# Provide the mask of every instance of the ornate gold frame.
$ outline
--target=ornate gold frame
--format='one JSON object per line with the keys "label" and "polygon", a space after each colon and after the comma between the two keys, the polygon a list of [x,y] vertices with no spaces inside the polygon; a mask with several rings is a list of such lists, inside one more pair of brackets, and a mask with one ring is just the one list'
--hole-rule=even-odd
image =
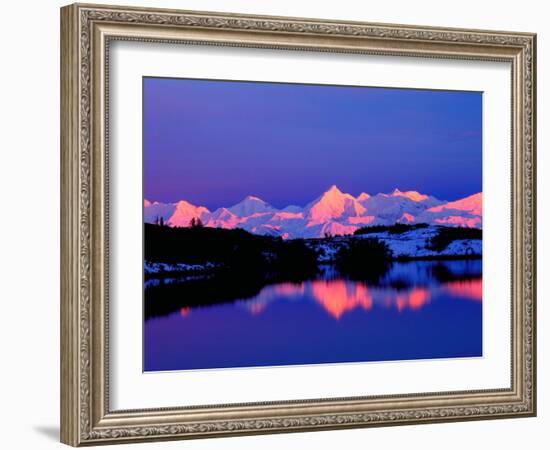
{"label": "ornate gold frame", "polygon": [[[168,439],[207,437],[480,419],[532,416],[536,413],[535,265],[536,255],[535,166],[536,38],[535,34],[320,20],[75,4],[61,9],[61,332],[61,441],[74,446]],[[278,402],[150,410],[111,411],[109,407],[108,382],[107,211],[108,153],[107,66],[111,40],[133,40],[318,51],[506,61],[512,66],[512,344],[512,383],[509,389]]]}

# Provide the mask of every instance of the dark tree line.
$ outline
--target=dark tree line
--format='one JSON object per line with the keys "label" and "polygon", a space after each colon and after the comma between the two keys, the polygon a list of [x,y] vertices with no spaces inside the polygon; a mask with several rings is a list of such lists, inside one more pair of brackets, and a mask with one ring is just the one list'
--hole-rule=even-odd
{"label": "dark tree line", "polygon": [[361,235],[374,233],[387,232],[391,234],[400,234],[417,229],[424,228],[428,227],[429,225],[425,223],[413,224],[405,224],[398,223],[391,225],[375,225],[362,227],[358,229],[354,232],[354,235]]}
{"label": "dark tree line", "polygon": [[285,241],[281,238],[256,235],[241,229],[227,229],[204,227],[200,221],[193,221],[193,225],[189,227],[175,228],[151,224],[144,224],[144,240],[145,260],[153,262],[197,264],[213,263],[229,270],[244,270],[255,273],[270,272],[285,273],[290,276],[294,273],[315,272],[317,268],[317,253],[306,245],[303,240],[295,240]]}

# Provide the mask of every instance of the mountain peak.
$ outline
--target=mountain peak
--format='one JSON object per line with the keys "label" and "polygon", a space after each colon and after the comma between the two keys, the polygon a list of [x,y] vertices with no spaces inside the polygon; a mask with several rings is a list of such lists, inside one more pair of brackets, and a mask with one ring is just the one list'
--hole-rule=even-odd
{"label": "mountain peak", "polygon": [[343,192],[335,185],[332,186],[318,198],[306,206],[308,212],[308,216],[312,224],[317,224],[343,216],[360,215],[366,210],[352,195]]}
{"label": "mountain peak", "polygon": [[263,203],[267,203],[265,201],[258,197],[253,195],[249,195],[245,197],[243,201],[258,201]]}
{"label": "mountain peak", "polygon": [[189,225],[191,219],[199,218],[203,221],[210,212],[206,207],[202,206],[197,206],[185,200],[179,200],[175,205],[175,209],[172,216],[164,222],[172,226],[181,226],[185,227]]}
{"label": "mountain peak", "polygon": [[454,226],[472,227],[481,228],[482,224],[482,193],[480,192],[464,198],[450,202],[440,204],[426,210],[421,219],[430,223],[434,223],[443,225]]}
{"label": "mountain peak", "polygon": [[351,195],[343,192],[335,185],[333,184],[329,189],[324,192],[318,200],[323,200],[328,201],[340,199],[350,197],[348,198],[353,198]]}
{"label": "mountain peak", "polygon": [[446,210],[458,210],[470,212],[470,213],[481,216],[482,214],[482,193],[480,192],[469,196],[455,201],[449,202],[433,207],[428,210],[430,212],[440,212]]}
{"label": "mountain peak", "polygon": [[357,200],[361,202],[367,200],[371,197],[368,193],[362,192],[357,198]]}
{"label": "mountain peak", "polygon": [[395,196],[404,197],[409,199],[415,202],[420,202],[428,199],[429,197],[427,195],[419,193],[418,191],[402,191],[397,188],[392,192],[391,196]]}
{"label": "mountain peak", "polygon": [[342,194],[342,191],[337,187],[338,186],[334,184],[330,186],[330,188],[324,193],[329,193]]}
{"label": "mountain peak", "polygon": [[274,208],[266,202],[258,197],[251,195],[249,195],[240,202],[228,208],[228,210],[239,217],[250,216],[248,215],[259,213],[274,212],[276,208]]}

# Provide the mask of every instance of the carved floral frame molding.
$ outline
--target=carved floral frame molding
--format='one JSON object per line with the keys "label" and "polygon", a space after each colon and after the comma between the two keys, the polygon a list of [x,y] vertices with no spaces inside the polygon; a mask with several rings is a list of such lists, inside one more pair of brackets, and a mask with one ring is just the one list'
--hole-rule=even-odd
{"label": "carved floral frame molding", "polygon": [[[532,416],[536,414],[536,345],[535,272],[536,250],[535,172],[536,34],[524,33],[408,26],[275,17],[75,4],[61,9],[61,184],[61,241],[61,441],[74,446],[137,441],[299,431],[464,420]],[[109,44],[114,40],[127,40],[314,51],[413,56],[431,58],[508,61],[512,68],[512,236],[512,354],[511,363],[512,385],[507,389],[292,401],[149,410],[111,411],[109,407],[108,364],[108,109]]]}

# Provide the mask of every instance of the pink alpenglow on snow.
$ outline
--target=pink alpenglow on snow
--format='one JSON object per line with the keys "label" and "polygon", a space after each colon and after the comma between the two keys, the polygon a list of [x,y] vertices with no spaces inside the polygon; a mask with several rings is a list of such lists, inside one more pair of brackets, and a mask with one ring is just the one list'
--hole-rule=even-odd
{"label": "pink alpenglow on snow", "polygon": [[477,228],[481,228],[482,224],[482,193],[478,193],[459,200],[442,204],[428,209],[419,219],[431,223],[443,225],[454,226]]}
{"label": "pink alpenglow on snow", "polygon": [[209,217],[207,221],[207,225],[211,227],[220,228],[231,229],[237,227],[241,220],[238,216],[233,213],[226,208],[217,208]]}
{"label": "pink alpenglow on snow", "polygon": [[415,222],[415,217],[411,214],[407,213],[403,213],[402,217],[399,220],[400,223],[409,223],[411,224]]}
{"label": "pink alpenglow on snow", "polygon": [[416,202],[420,202],[428,199],[427,195],[420,194],[419,192],[415,191],[409,191],[403,192],[396,188],[392,193],[391,195],[393,196],[404,197]]}
{"label": "pink alpenglow on snow", "polygon": [[456,201],[451,202],[438,206],[429,209],[430,212],[440,212],[446,210],[457,210],[470,212],[472,214],[482,216],[482,193],[478,193]]}
{"label": "pink alpenglow on snow", "polygon": [[210,213],[208,209],[202,206],[196,206],[184,200],[180,200],[176,205],[174,213],[166,223],[171,226],[176,227],[185,227],[189,226],[192,219],[197,218],[204,220],[206,216]]}
{"label": "pink alpenglow on snow", "polygon": [[308,210],[308,217],[311,225],[316,224],[321,224],[334,219],[337,219],[343,216],[360,216],[365,212],[365,208],[352,195],[342,193],[335,184],[320,197],[306,207]]}
{"label": "pink alpenglow on snow", "polygon": [[465,198],[447,202],[416,191],[401,191],[397,189],[388,194],[382,193],[372,195],[362,192],[356,197],[342,191],[334,184],[315,200],[302,207],[293,204],[279,210],[257,196],[248,196],[238,203],[228,207],[221,207],[211,212],[206,207],[194,205],[184,200],[174,203],[161,203],[144,200],[144,217],[146,223],[157,223],[161,217],[167,226],[189,227],[192,219],[197,218],[206,226],[226,229],[241,228],[256,234],[278,236],[284,239],[301,238],[315,238],[351,234],[361,227],[372,225],[392,225],[398,223],[412,224],[425,223],[432,225],[439,225],[482,228],[482,194],[478,193]]}
{"label": "pink alpenglow on snow", "polygon": [[259,198],[255,196],[249,195],[239,203],[228,208],[230,211],[240,217],[249,216],[258,213],[272,212],[276,210],[266,202]]}

